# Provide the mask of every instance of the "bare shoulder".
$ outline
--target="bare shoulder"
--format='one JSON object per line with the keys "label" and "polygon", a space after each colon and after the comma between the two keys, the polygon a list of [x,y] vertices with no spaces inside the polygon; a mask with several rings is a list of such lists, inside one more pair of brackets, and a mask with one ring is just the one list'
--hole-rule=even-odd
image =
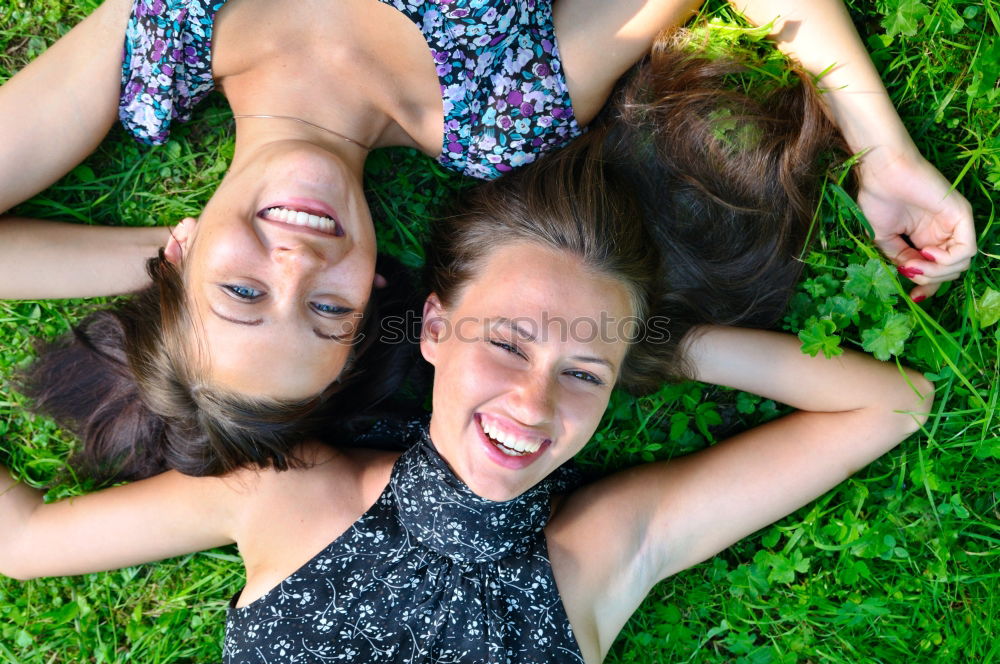
{"label": "bare shoulder", "polygon": [[563,67],[577,117],[581,124],[587,124],[603,106],[617,80],[649,50],[656,36],[661,30],[680,25],[689,18],[701,0],[561,0],[554,4],[554,21]]}
{"label": "bare shoulder", "polygon": [[253,492],[269,504],[334,504],[342,506],[345,511],[353,512],[360,504],[366,506],[372,504],[388,481],[392,465],[399,454],[372,450],[331,447],[318,442],[308,442],[297,447],[293,454],[301,463],[287,470],[249,468],[239,470],[227,477],[232,485]]}
{"label": "bare shoulder", "polygon": [[261,596],[299,568],[343,533],[374,504],[387,484],[397,454],[367,450],[333,449],[314,442],[298,447],[296,452],[304,465],[286,471],[248,469],[230,477],[228,481],[247,486],[250,499],[244,506],[236,537],[247,571],[247,584],[240,598],[241,606]]}

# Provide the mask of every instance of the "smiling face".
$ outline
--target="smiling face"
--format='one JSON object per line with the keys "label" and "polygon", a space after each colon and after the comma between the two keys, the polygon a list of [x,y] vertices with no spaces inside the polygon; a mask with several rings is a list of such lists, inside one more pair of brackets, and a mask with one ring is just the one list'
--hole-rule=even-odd
{"label": "smiling face", "polygon": [[500,502],[520,495],[577,453],[593,434],[605,410],[629,344],[615,333],[616,325],[605,325],[610,331],[601,331],[601,321],[623,321],[632,315],[628,290],[619,281],[587,270],[575,255],[521,242],[496,249],[447,311],[433,294],[425,307],[422,353],[435,368],[430,435],[438,451],[454,471],[477,495]]}
{"label": "smiling face", "polygon": [[347,361],[371,293],[376,255],[374,230],[359,178],[332,153],[303,141],[279,141],[263,147],[241,167],[231,170],[206,206],[198,222],[180,226],[166,252],[169,260],[183,263],[184,280],[195,336],[191,344],[210,384],[243,394],[290,400],[314,397],[338,377]]}

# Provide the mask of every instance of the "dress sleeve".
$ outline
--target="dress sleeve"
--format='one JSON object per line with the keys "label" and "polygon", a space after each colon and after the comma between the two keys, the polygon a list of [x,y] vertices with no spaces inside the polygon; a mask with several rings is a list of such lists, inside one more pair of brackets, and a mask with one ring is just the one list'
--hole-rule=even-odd
{"label": "dress sleeve", "polygon": [[126,130],[141,142],[152,145],[166,142],[172,120],[188,121],[194,107],[214,86],[211,64],[211,44],[215,14],[226,0],[135,0],[125,37],[119,118]]}

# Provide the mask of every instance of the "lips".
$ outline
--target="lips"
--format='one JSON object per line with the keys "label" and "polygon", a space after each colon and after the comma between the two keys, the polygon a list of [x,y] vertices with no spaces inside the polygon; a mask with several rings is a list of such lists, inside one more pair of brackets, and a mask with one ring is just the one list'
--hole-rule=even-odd
{"label": "lips", "polygon": [[260,210],[256,216],[268,222],[294,227],[298,230],[317,232],[328,236],[342,237],[345,233],[332,209],[318,201],[300,201],[295,203],[289,202],[270,205]]}
{"label": "lips", "polygon": [[475,417],[477,433],[488,457],[499,465],[511,469],[521,469],[530,465],[540,457],[551,444],[551,439],[518,429],[489,415],[476,413]]}

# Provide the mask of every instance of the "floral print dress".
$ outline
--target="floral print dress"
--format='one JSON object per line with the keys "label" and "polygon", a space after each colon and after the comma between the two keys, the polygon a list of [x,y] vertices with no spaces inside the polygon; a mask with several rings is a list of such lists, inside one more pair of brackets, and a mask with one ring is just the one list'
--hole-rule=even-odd
{"label": "floral print dress", "polygon": [[421,428],[418,440],[395,462],[389,483],[374,505],[348,530],[278,586],[244,608],[229,608],[223,657],[226,664],[351,662],[543,664],[580,663],[583,659],[552,576],[543,529],[549,519],[551,493],[564,491],[578,482],[577,472],[565,466],[521,496],[506,502],[491,502],[472,493],[449,469]]}
{"label": "floral print dress", "polygon": [[[426,38],[440,83],[444,109],[443,145],[438,160],[445,167],[477,178],[491,179],[535,159],[541,152],[563,146],[582,132],[576,120],[564,76],[553,26],[551,0],[378,0],[399,10],[415,23]],[[195,105],[212,89],[211,45],[214,16],[226,0],[135,0],[126,34],[119,116],[125,128],[143,143],[158,144],[166,142],[172,120],[188,121]]]}

